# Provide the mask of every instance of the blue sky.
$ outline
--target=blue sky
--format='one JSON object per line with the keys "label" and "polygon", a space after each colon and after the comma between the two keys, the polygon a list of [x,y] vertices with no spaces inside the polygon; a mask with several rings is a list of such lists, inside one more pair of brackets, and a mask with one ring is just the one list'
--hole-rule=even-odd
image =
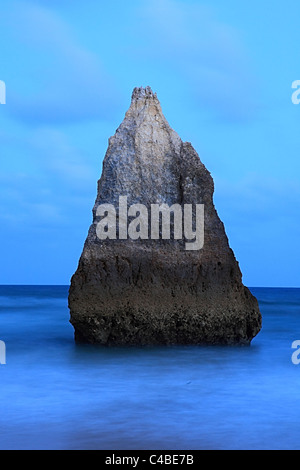
{"label": "blue sky", "polygon": [[146,0],[117,1],[37,0],[26,1],[0,0],[0,79],[6,82],[6,104],[0,106],[0,210],[1,284],[68,284],[77,264],[92,217],[96,188],[109,138],[124,118],[134,86],[151,86],[158,95],[166,118],[184,141],[190,141],[216,182],[214,201],[242,270],[244,283],[249,286],[299,286],[300,192],[300,106],[292,104],[292,81],[300,79],[300,33],[296,1],[263,2],[256,0],[247,3],[238,1]]}

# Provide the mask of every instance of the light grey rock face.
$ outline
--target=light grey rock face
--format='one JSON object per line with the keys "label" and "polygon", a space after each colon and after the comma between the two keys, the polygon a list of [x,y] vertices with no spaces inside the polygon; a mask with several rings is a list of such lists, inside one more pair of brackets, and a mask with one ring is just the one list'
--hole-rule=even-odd
{"label": "light grey rock face", "polygon": [[[70,320],[75,329],[75,340],[108,345],[180,344],[249,344],[261,327],[261,316],[256,299],[243,284],[239,267],[213,203],[214,184],[211,176],[190,143],[182,142],[180,138],[171,128],[163,115],[159,101],[150,88],[134,88],[130,107],[114,136],[109,139],[109,145],[104,159],[102,175],[98,183],[98,192],[93,211],[93,219],[76,272],[72,277],[69,295]],[[149,239],[120,239],[118,231],[116,239],[99,240],[96,229],[99,218],[97,211],[100,204],[113,204],[118,209],[120,196],[127,196],[128,207],[138,202],[151,209],[151,204],[179,204],[183,209],[185,204],[204,204],[204,244],[202,249],[191,251],[185,250],[185,240],[165,239],[151,240],[149,231]]]}

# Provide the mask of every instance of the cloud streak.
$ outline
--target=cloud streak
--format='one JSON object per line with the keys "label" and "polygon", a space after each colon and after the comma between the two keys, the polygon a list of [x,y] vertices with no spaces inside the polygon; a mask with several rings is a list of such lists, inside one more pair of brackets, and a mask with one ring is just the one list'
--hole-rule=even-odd
{"label": "cloud streak", "polygon": [[21,58],[12,64],[17,67],[22,75],[22,87],[11,87],[9,94],[9,111],[13,117],[20,119],[27,123],[36,123],[40,124],[72,122],[91,119],[99,119],[109,117],[117,105],[118,92],[113,79],[106,70],[98,56],[85,48],[80,44],[70,26],[56,13],[49,9],[30,3],[13,2],[15,8],[3,10],[10,31],[6,33],[8,41],[10,33],[14,31],[12,39],[23,49],[31,67],[23,67]]}
{"label": "cloud streak", "polygon": [[191,97],[198,106],[202,106],[216,117],[229,121],[243,121],[251,119],[255,116],[259,105],[259,94],[257,80],[252,70],[251,62],[239,31],[219,20],[213,10],[207,6],[172,0],[154,0],[149,6],[148,2],[140,12],[141,17],[146,25],[148,36],[152,38],[150,48],[145,43],[145,55],[151,60],[159,60],[173,69],[176,76],[181,76],[188,86]]}

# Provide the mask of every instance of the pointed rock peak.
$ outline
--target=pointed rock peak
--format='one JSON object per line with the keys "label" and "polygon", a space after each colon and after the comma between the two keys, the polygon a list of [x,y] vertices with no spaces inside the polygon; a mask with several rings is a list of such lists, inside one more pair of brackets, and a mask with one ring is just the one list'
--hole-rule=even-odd
{"label": "pointed rock peak", "polygon": [[141,99],[145,101],[146,100],[152,99],[157,100],[157,96],[155,92],[154,94],[150,86],[148,86],[144,88],[142,87],[135,87],[132,94],[132,101],[136,101]]}
{"label": "pointed rock peak", "polygon": [[171,128],[163,113],[161,106],[156,93],[153,92],[150,86],[144,87],[135,87],[132,93],[131,103],[123,121],[116,132],[118,138],[124,137],[124,130],[126,130],[126,136],[128,131],[139,134],[140,141],[145,146],[147,142],[153,147],[153,145],[162,147],[167,143],[179,151],[181,140],[177,133]]}
{"label": "pointed rock peak", "polygon": [[145,119],[145,117],[150,115],[159,117],[165,121],[159,101],[155,92],[153,92],[149,85],[145,88],[141,87],[137,87],[133,90],[132,94],[130,107],[126,114],[126,117],[133,117],[139,121]]}

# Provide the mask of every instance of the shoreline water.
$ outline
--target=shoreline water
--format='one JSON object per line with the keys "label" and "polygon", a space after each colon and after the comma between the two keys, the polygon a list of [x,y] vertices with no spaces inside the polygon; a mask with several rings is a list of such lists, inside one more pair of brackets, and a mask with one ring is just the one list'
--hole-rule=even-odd
{"label": "shoreline water", "polygon": [[300,339],[300,288],[249,288],[258,299],[263,317],[262,330],[247,348],[235,346],[187,346],[124,348],[109,348],[75,344],[67,306],[68,286],[0,286],[0,339],[6,343],[6,365],[0,365],[0,449],[170,449],[300,449],[299,403],[300,367],[292,363],[292,341]]}

